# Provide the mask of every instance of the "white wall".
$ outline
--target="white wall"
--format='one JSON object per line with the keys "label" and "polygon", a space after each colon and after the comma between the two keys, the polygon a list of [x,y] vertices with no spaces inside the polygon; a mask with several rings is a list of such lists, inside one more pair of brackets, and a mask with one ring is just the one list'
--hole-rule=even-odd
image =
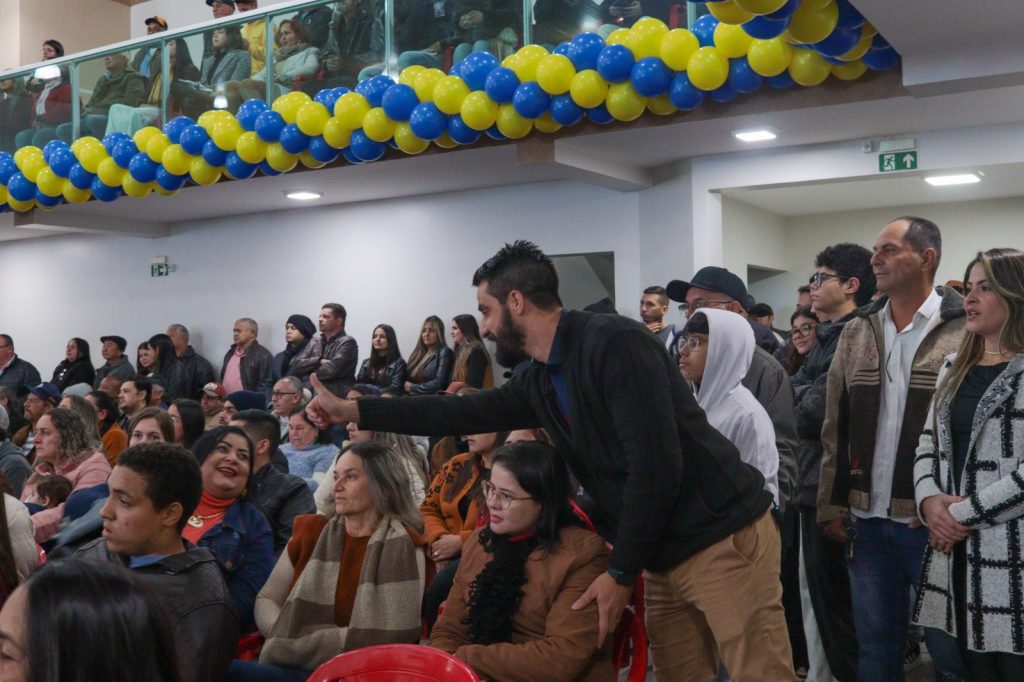
{"label": "white wall", "polygon": [[785,222],[782,216],[728,197],[722,197],[723,238],[725,245],[723,265],[747,283],[747,270],[748,266],[780,270],[786,269],[787,260],[784,242],[785,238]]}
{"label": "white wall", "polygon": [[[176,29],[203,22],[209,21],[213,18],[210,7],[202,0],[150,0],[135,4],[131,8],[131,37],[135,38],[146,35],[145,19],[157,15],[162,16],[167,19],[171,28]],[[292,0],[260,0],[259,7],[261,9]]]}

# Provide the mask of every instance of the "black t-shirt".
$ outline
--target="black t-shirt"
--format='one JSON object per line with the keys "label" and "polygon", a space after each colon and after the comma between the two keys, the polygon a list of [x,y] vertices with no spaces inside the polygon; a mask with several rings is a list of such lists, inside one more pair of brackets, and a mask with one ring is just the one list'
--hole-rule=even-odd
{"label": "black t-shirt", "polygon": [[1003,363],[992,366],[974,366],[968,371],[951,404],[950,411],[951,434],[953,449],[953,472],[956,489],[960,488],[962,474],[966,460],[970,443],[972,424],[977,407],[986,390],[1006,368],[1008,363]]}

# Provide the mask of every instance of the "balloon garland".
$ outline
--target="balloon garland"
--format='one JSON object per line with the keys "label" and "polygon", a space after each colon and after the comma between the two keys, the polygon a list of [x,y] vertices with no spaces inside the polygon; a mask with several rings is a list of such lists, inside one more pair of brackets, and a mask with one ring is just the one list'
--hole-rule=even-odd
{"label": "balloon garland", "polygon": [[379,160],[390,147],[414,156],[433,144],[446,149],[475,143],[484,135],[497,140],[522,138],[535,130],[548,134],[586,119],[601,125],[635,120],[646,112],[661,116],[696,109],[708,98],[722,104],[767,85],[773,88],[812,87],[832,77],[846,81],[857,80],[868,70],[883,71],[896,67],[900,56],[847,0],[724,0],[706,3],[710,13],[699,18],[690,29],[670,29],[662,21],[648,17],[606,36],[585,32],[549,51],[540,45],[526,45],[502,61],[487,52],[473,52],[446,74],[438,69],[410,65],[394,80],[385,74],[365,79],[352,91],[343,87],[322,90],[313,97],[298,91],[279,96],[272,104],[256,99],[244,102],[235,114],[225,110],[206,111],[195,120],[181,115],[158,127],[148,126],[131,135],[113,132],[102,139],[83,137],[70,144],[55,139],[42,148],[26,145],[12,154],[0,151],[0,210],[51,209],[65,202],[114,201],[124,195],[141,199],[152,192],[171,197],[188,183],[210,186],[225,176],[238,180],[287,172],[300,165],[314,170],[343,158],[354,165]]}

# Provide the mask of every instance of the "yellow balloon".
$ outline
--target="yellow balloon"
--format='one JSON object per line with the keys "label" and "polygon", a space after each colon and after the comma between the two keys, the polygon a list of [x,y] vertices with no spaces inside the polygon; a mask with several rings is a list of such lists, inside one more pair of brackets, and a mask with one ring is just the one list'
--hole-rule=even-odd
{"label": "yellow balloon", "polygon": [[570,88],[570,97],[578,106],[588,109],[598,106],[606,99],[608,90],[608,84],[596,70],[589,69],[578,72],[573,78]]}
{"label": "yellow balloon", "polygon": [[319,161],[312,156],[308,150],[299,154],[299,162],[305,167],[309,169],[318,169],[328,165],[324,162]]}
{"label": "yellow balloon", "polygon": [[816,43],[829,36],[837,25],[839,12],[838,5],[833,1],[818,9],[814,9],[801,5],[792,16],[788,30],[789,36],[802,43]]}
{"label": "yellow balloon", "polygon": [[247,163],[253,164],[257,164],[265,160],[267,143],[258,136],[258,134],[252,131],[246,131],[241,134],[236,142],[235,149],[241,159]]}
{"label": "yellow balloon", "polygon": [[605,38],[605,42],[606,46],[619,44],[624,45],[630,40],[631,34],[630,30],[626,28],[619,28],[614,31]]}
{"label": "yellow balloon", "polygon": [[301,132],[308,136],[312,137],[321,135],[324,127],[331,114],[323,104],[314,101],[310,101],[302,105],[298,111],[296,117],[296,123]]}
{"label": "yellow balloon", "polygon": [[714,44],[727,58],[738,58],[746,55],[752,41],[752,39],[741,26],[723,23],[719,23],[714,30]]}
{"label": "yellow balloon", "polygon": [[661,58],[669,68],[675,71],[685,71],[690,56],[700,47],[698,39],[687,29],[678,28],[670,31],[662,37],[659,53]]}
{"label": "yellow balloon", "polygon": [[[447,75],[439,69],[433,68],[422,70],[417,76],[413,87],[418,99],[422,102],[432,101],[433,94],[433,90],[437,82]],[[335,113],[337,114],[337,108]]]}
{"label": "yellow balloon", "polygon": [[516,54],[516,60],[511,68],[515,72],[521,83],[536,80],[536,73],[537,67],[542,59],[550,53],[543,46],[531,44],[523,47],[518,50]]}
{"label": "yellow balloon", "polygon": [[151,137],[144,151],[154,163],[160,163],[162,160],[163,151],[170,146],[171,142],[166,134],[161,133]]}
{"label": "yellow balloon", "polygon": [[63,191],[64,178],[59,177],[50,167],[46,166],[39,171],[35,181],[39,191],[48,196],[55,197],[60,196]]}
{"label": "yellow balloon", "polygon": [[687,74],[692,84],[699,89],[706,91],[715,90],[726,82],[729,72],[729,66],[727,58],[716,48],[708,46],[699,48],[691,57],[687,65]]}
{"label": "yellow balloon", "polygon": [[862,24],[862,36],[872,37],[878,33],[877,29],[870,22],[866,21]]}
{"label": "yellow balloon", "polygon": [[297,123],[297,115],[302,106],[311,101],[310,96],[302,91],[293,91],[281,96],[276,99],[272,105],[272,109],[281,114],[287,124]]}
{"label": "yellow balloon", "polygon": [[436,82],[432,91],[432,99],[439,110],[448,115],[453,115],[459,113],[463,101],[470,92],[469,88],[461,78],[449,75],[442,78]]}
{"label": "yellow balloon", "polygon": [[451,149],[457,147],[458,143],[453,140],[447,132],[446,132],[434,140],[434,144],[443,149]]}
{"label": "yellow balloon", "polygon": [[832,0],[801,0],[801,6],[813,10],[818,10],[834,1]]}
{"label": "yellow balloon", "polygon": [[364,117],[362,127],[364,132],[369,139],[378,142],[386,142],[393,137],[396,127],[396,122],[388,117],[382,107],[376,107],[369,110]]}
{"label": "yellow balloon", "polygon": [[754,15],[740,6],[733,0],[726,0],[723,2],[709,2],[705,5],[710,13],[721,22],[729,24],[741,24],[752,19]]}
{"label": "yellow balloon", "polygon": [[818,85],[826,80],[831,72],[830,65],[821,55],[810,49],[799,48],[794,50],[794,54],[788,69],[789,74],[794,81],[803,86],[809,87]]}
{"label": "yellow balloon", "polygon": [[661,20],[649,17],[645,17],[636,22],[630,30],[631,36],[627,44],[637,60],[643,58],[660,56],[661,41],[669,31],[668,26]]}
{"label": "yellow balloon", "polygon": [[229,120],[223,120],[215,121],[210,132],[210,135],[216,146],[223,151],[228,152],[233,151],[241,134],[245,132],[240,123],[236,119],[232,118]]}
{"label": "yellow balloon", "polygon": [[862,30],[861,37],[856,46],[846,53],[845,53],[838,58],[848,62],[857,60],[864,56],[871,47],[873,36],[868,35]]}
{"label": "yellow balloon", "polygon": [[664,116],[672,114],[679,110],[671,103],[667,94],[652,98],[647,99],[647,110],[657,115]]}
{"label": "yellow balloon", "polygon": [[786,4],[787,0],[735,0],[736,4],[741,8],[755,15],[760,15],[769,14],[780,9]]}
{"label": "yellow balloon", "polygon": [[190,164],[190,169],[189,173],[193,181],[201,185],[210,185],[216,183],[220,178],[222,173],[222,169],[218,167],[214,167],[209,164],[201,157],[195,157]]}
{"label": "yellow balloon", "polygon": [[613,84],[609,87],[606,103],[609,112],[617,121],[632,121],[642,115],[646,106],[646,98],[642,97],[635,91],[630,82],[625,82]]}
{"label": "yellow balloon", "polygon": [[468,127],[474,130],[483,131],[489,128],[496,122],[499,109],[498,104],[492,100],[484,91],[473,91],[463,101],[460,111],[461,117]]}
{"label": "yellow balloon", "polygon": [[500,66],[514,70],[513,66],[516,62],[516,54],[512,53],[504,58],[501,62]]}
{"label": "yellow balloon", "polygon": [[199,115],[199,116],[196,120],[197,125],[205,129],[209,133],[212,128],[213,123],[217,120],[217,110],[208,110]]}
{"label": "yellow balloon", "polygon": [[417,137],[412,131],[408,122],[399,122],[396,126],[394,138],[396,143],[401,150],[407,154],[414,155],[422,152],[429,146],[430,142]]}
{"label": "yellow balloon", "polygon": [[398,83],[407,85],[411,87],[415,86],[415,82],[417,75],[427,68],[422,65],[412,65],[403,69],[400,74],[398,79]]}
{"label": "yellow balloon", "polygon": [[96,174],[105,185],[112,187],[120,186],[127,171],[116,163],[113,158],[109,157],[100,163]]}
{"label": "yellow balloon", "polygon": [[[79,160],[82,166],[90,173],[96,173],[99,165],[104,159],[109,158],[109,156],[102,144],[97,143],[96,145],[88,145],[81,147],[78,156]],[[144,148],[139,149],[144,151]]]}
{"label": "yellow balloon", "polygon": [[266,152],[266,160],[270,167],[279,172],[283,173],[292,170],[298,164],[298,156],[288,152],[277,142],[268,145]]}
{"label": "yellow balloon", "polygon": [[153,126],[147,126],[136,132],[133,136],[133,140],[139,150],[142,151],[146,149],[149,141],[155,136],[163,134],[161,130]]}
{"label": "yellow balloon", "polygon": [[11,209],[17,212],[26,212],[35,207],[35,199],[31,199],[27,201],[22,201],[15,199],[12,197],[8,197],[7,204]]}
{"label": "yellow balloon", "polygon": [[48,165],[42,156],[31,156],[24,159],[20,167],[23,174],[29,181],[35,183],[39,174],[43,169],[48,168]]}
{"label": "yellow balloon", "polygon": [[169,173],[176,175],[182,175],[189,172],[191,162],[193,157],[185,152],[179,144],[172,144],[167,147],[162,154],[160,162]]}
{"label": "yellow balloon", "polygon": [[542,58],[536,68],[536,80],[540,87],[547,93],[551,95],[558,95],[568,92],[576,72],[571,60],[566,56],[558,54],[551,54]]}
{"label": "yellow balloon", "polygon": [[6,203],[9,196],[7,191],[6,186],[0,185],[0,205]]}
{"label": "yellow balloon", "polygon": [[753,39],[747,55],[748,63],[754,72],[764,77],[770,77],[778,75],[786,70],[792,58],[793,52],[793,47],[779,37],[768,40]]}
{"label": "yellow balloon", "polygon": [[867,66],[860,59],[840,65],[831,65],[831,73],[837,78],[844,81],[851,81],[859,78],[867,71]]}
{"label": "yellow balloon", "polygon": [[538,130],[544,133],[552,133],[561,129],[562,125],[555,121],[552,117],[549,111],[542,113],[542,115],[534,120],[534,127]]}
{"label": "yellow balloon", "polygon": [[345,127],[338,118],[332,117],[324,126],[323,136],[328,145],[336,149],[342,149],[348,146],[352,129]]}
{"label": "yellow balloon", "polygon": [[[14,154],[14,160],[20,171],[25,160],[32,157],[44,158],[44,153],[39,147],[33,146],[25,146],[16,150]],[[79,141],[72,144],[72,151],[76,152],[77,156],[77,147],[75,146]]]}
{"label": "yellow balloon", "polygon": [[344,93],[336,102],[334,109],[334,115],[341,125],[350,130],[362,127],[362,120],[371,107],[368,101],[362,94],[355,92]]}
{"label": "yellow balloon", "polygon": [[496,123],[500,132],[510,139],[519,139],[527,135],[531,130],[533,126],[533,120],[524,118],[517,113],[511,103],[500,104]]}
{"label": "yellow balloon", "polygon": [[122,183],[122,187],[126,195],[135,198],[142,198],[151,193],[155,185],[155,182],[141,183],[134,179],[130,174],[126,174],[123,179]]}
{"label": "yellow balloon", "polygon": [[164,188],[157,184],[154,188],[154,191],[158,194],[169,197],[176,195],[180,190],[168,190]]}
{"label": "yellow balloon", "polygon": [[87,189],[80,189],[68,180],[64,180],[62,193],[66,201],[73,204],[85,203],[91,196],[91,190]]}

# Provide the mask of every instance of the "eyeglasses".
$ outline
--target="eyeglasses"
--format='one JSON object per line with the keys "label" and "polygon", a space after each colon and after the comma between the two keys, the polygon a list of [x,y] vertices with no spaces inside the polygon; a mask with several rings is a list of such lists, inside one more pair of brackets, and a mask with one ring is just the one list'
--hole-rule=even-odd
{"label": "eyeglasses", "polygon": [[816,272],[809,277],[809,284],[811,287],[818,288],[822,286],[830,279],[836,279],[843,283],[847,281],[851,278],[849,277],[838,275],[834,275],[822,272]]}
{"label": "eyeglasses", "polygon": [[728,299],[713,300],[697,299],[689,303],[681,304],[677,308],[681,311],[679,312],[690,313],[702,308],[720,308],[729,305],[733,301]]}
{"label": "eyeglasses", "polygon": [[678,342],[678,349],[681,353],[684,350],[693,351],[697,350],[706,342],[703,338],[696,336],[682,336]]}
{"label": "eyeglasses", "polygon": [[496,496],[502,509],[506,510],[510,508],[513,502],[534,499],[528,496],[524,497],[517,497],[502,489],[497,488],[494,484],[489,481],[484,481],[482,487],[485,497],[489,500],[492,496]]}
{"label": "eyeglasses", "polygon": [[274,391],[271,395],[272,399],[279,399],[285,396],[297,395],[297,392],[288,392]]}
{"label": "eyeglasses", "polygon": [[804,323],[791,329],[788,335],[792,338],[798,338],[806,336],[812,332],[818,325],[813,323]]}

